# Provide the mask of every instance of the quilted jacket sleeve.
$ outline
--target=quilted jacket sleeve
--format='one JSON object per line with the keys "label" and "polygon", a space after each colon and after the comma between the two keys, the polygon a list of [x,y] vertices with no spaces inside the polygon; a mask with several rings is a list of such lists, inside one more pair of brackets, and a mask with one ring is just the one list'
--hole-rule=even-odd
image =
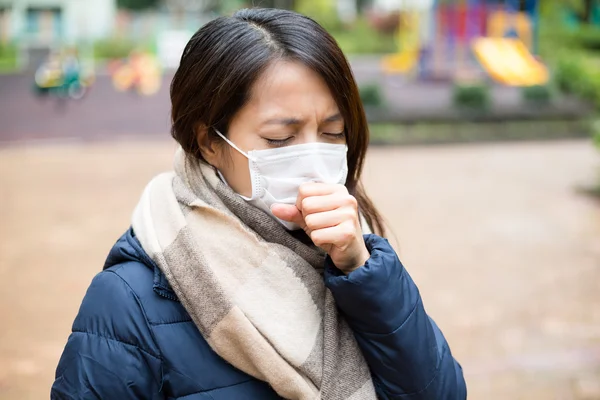
{"label": "quilted jacket sleeve", "polygon": [[110,269],[97,275],[88,290],[74,323],[72,333],[69,338],[56,371],[56,379],[51,390],[51,400],[74,399],[160,399],[161,363],[142,309],[136,296],[124,280]]}
{"label": "quilted jacket sleeve", "polygon": [[325,282],[332,292],[339,308],[346,318],[369,365],[379,398],[384,399],[438,400],[447,399],[466,399],[466,386],[460,365],[454,360],[447,342],[439,328],[426,313],[417,287],[387,241],[375,235],[366,235],[365,240],[371,256],[364,266],[346,276],[335,267],[329,258],[326,262]]}

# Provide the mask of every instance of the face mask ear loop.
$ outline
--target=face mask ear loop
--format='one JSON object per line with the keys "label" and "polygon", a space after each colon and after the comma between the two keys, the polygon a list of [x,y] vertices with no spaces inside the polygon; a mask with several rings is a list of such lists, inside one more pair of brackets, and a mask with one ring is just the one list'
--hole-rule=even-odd
{"label": "face mask ear loop", "polygon": [[215,132],[233,148],[241,154],[247,158],[252,160],[255,158],[250,157],[247,153],[242,150],[236,145],[224,136],[220,131],[215,128],[213,128]]}

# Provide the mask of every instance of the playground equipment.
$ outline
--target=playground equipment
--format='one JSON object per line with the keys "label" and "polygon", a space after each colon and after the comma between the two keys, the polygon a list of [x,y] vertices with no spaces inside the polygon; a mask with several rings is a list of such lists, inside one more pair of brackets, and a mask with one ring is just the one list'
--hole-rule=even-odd
{"label": "playground equipment", "polygon": [[82,68],[74,50],[66,52],[55,52],[51,53],[47,60],[40,65],[35,74],[34,81],[34,91],[37,96],[44,97],[48,95],[53,95],[58,98],[78,100],[83,98],[93,83],[95,79],[93,72]]}
{"label": "playground equipment", "polygon": [[490,77],[504,84],[520,86],[543,85],[549,80],[548,69],[532,55],[535,52],[538,22],[537,11],[539,0],[435,0],[427,13],[421,13],[408,9],[403,9],[401,13],[404,20],[409,16],[411,23],[401,23],[398,39],[399,53],[385,57],[382,61],[382,67],[386,73],[405,73],[417,70],[421,79],[452,79],[474,74],[482,68]]}
{"label": "playground equipment", "polygon": [[406,73],[413,69],[418,63],[421,47],[421,43],[419,35],[419,25],[420,19],[418,13],[414,11],[406,11],[400,14],[400,18],[397,39],[400,49],[398,53],[384,57],[382,61],[382,66],[385,71],[389,73]]}
{"label": "playground equipment", "polygon": [[133,91],[144,96],[150,96],[155,94],[160,90],[161,84],[161,70],[158,62],[153,55],[137,50],[133,50],[126,61],[114,60],[109,67],[109,71],[112,77],[113,85],[120,92]]}
{"label": "playground equipment", "polygon": [[526,46],[521,40],[512,38],[488,38],[477,38],[473,44],[473,50],[483,67],[491,77],[499,82],[512,86],[527,86],[542,85],[546,84],[549,78],[549,73],[546,67],[534,57]]}

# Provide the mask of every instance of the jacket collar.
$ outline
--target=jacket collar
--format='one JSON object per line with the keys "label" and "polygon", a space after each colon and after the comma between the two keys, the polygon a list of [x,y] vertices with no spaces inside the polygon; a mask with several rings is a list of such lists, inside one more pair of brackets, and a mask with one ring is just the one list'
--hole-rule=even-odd
{"label": "jacket collar", "polygon": [[136,254],[140,259],[141,262],[154,271],[153,288],[154,292],[161,296],[174,301],[179,301],[176,294],[172,289],[167,279],[158,266],[148,255],[143,249],[132,228],[130,228],[124,235],[129,245],[134,249]]}
{"label": "jacket collar", "polygon": [[166,277],[158,267],[157,265],[154,265],[154,275],[153,290],[161,296],[174,301],[179,301],[176,295],[172,289],[166,278]]}

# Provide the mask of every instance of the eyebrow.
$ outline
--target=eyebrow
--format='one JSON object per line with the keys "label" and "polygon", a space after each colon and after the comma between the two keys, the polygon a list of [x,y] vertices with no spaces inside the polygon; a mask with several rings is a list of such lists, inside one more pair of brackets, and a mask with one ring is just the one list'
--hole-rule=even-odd
{"label": "eyebrow", "polygon": [[336,113],[336,114],[330,116],[323,121],[326,122],[333,122],[342,121],[343,119],[342,115],[340,113]]}
{"label": "eyebrow", "polygon": [[[264,122],[265,125],[282,125],[286,126],[299,125],[303,123],[304,121],[300,119],[296,118],[274,118],[276,119],[271,119]],[[325,123],[341,121],[343,120],[342,116],[339,112],[335,114],[330,116],[323,121]]]}

